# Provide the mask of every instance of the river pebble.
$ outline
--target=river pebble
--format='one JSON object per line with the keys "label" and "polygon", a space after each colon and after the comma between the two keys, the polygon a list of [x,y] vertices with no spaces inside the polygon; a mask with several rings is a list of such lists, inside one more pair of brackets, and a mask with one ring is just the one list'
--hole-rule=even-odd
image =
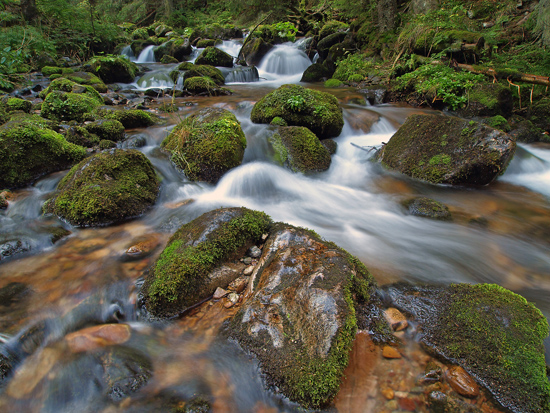
{"label": "river pebble", "polygon": [[445,374],[445,378],[456,392],[463,396],[471,398],[476,398],[479,394],[479,387],[469,374],[460,366],[452,366],[446,370]]}

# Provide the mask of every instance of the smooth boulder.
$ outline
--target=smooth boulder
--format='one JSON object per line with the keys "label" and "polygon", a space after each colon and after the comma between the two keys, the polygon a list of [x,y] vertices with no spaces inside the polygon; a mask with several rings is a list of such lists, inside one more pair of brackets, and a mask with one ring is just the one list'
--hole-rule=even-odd
{"label": "smooth boulder", "polygon": [[230,68],[233,67],[233,57],[227,53],[217,48],[212,46],[207,46],[203,51],[196,59],[195,64],[200,65],[206,65],[226,67]]}
{"label": "smooth boulder", "polygon": [[516,143],[508,134],[477,122],[449,116],[417,114],[410,116],[378,153],[378,157],[384,166],[415,178],[438,184],[465,185],[485,185],[490,183],[505,171],[515,152]]}

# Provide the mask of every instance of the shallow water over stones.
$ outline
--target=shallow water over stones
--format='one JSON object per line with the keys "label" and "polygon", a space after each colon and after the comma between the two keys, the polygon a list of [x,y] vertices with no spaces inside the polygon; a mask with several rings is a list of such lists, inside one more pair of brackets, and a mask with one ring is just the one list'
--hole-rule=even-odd
{"label": "shallow water over stones", "polygon": [[[550,317],[550,177],[550,147],[541,145],[522,145],[504,176],[489,186],[477,188],[437,186],[415,181],[371,163],[372,148],[386,142],[409,114],[424,112],[408,107],[383,105],[369,106],[365,96],[352,89],[333,89],[344,110],[345,124],[328,172],[306,175],[291,173],[274,163],[267,139],[274,130],[269,126],[250,123],[250,114],[253,104],[283,81],[280,76],[271,81],[231,85],[233,96],[175,98],[178,113],[162,114],[168,121],[165,125],[127,131],[129,136],[143,138],[145,145],[141,147],[164,180],[156,207],[137,220],[106,228],[78,229],[54,219],[45,224],[39,207],[64,174],[48,176],[31,187],[16,191],[8,209],[0,211],[2,243],[15,233],[29,240],[30,252],[5,259],[0,265],[0,288],[17,285],[9,301],[0,303],[0,331],[8,339],[36,320],[61,320],[83,301],[117,286],[118,306],[104,298],[97,306],[116,315],[130,333],[128,340],[116,339],[90,343],[67,352],[67,342],[91,334],[75,326],[70,330],[53,321],[51,337],[30,359],[22,360],[19,369],[35,379],[24,390],[0,391],[1,411],[157,411],[192,402],[194,393],[207,394],[214,411],[294,412],[297,407],[264,390],[256,362],[231,343],[215,341],[218,328],[239,309],[240,302],[227,307],[228,296],[205,303],[171,325],[149,325],[135,321],[136,283],[156,258],[173,232],[181,225],[217,207],[244,206],[266,212],[275,220],[309,228],[360,258],[380,284],[403,280],[441,283],[462,282],[494,282],[523,295]],[[382,350],[371,343],[364,332],[360,333],[342,389],[334,403],[339,412],[429,411],[427,404],[450,391],[446,381],[421,385],[417,382],[431,360],[412,338],[415,327],[413,322],[404,332],[395,333],[405,340],[398,359],[382,358]],[[173,126],[184,117],[210,105],[231,110],[241,123],[248,142],[243,165],[228,172],[216,185],[189,182],[158,148]],[[432,221],[409,215],[400,202],[419,195],[438,200],[448,206],[454,219],[448,222]],[[109,360],[120,360],[126,370],[139,357],[146,357],[145,369],[134,368],[136,391],[133,396],[115,400],[105,395],[115,394],[111,378],[123,373],[108,370]],[[45,225],[66,227],[72,234],[54,244],[40,229]],[[482,395],[473,400],[459,399],[486,412],[497,412]],[[153,108],[173,98],[160,96]],[[153,371],[146,385],[138,380]],[[112,322],[100,313],[98,323]],[[92,377],[82,373],[88,369],[98,373]],[[306,85],[324,90],[323,85]],[[120,348],[132,350],[121,354]]]}

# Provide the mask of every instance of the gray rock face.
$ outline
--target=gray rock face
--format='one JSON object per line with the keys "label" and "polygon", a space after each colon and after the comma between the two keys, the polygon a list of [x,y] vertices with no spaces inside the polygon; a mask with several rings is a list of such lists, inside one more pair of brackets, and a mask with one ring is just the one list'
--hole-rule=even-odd
{"label": "gray rock face", "polygon": [[438,184],[467,185],[487,185],[504,172],[515,152],[516,142],[504,132],[488,127],[480,123],[450,116],[418,115],[411,115],[381,150],[378,156],[384,166],[415,178]]}

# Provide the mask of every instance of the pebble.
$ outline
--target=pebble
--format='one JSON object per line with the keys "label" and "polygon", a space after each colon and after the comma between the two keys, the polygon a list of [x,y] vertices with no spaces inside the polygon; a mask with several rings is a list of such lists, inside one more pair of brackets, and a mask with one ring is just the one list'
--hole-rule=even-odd
{"label": "pebble", "polygon": [[244,275],[247,276],[251,275],[252,274],[254,270],[254,266],[253,265],[249,265],[251,266],[246,267],[243,272]]}
{"label": "pebble", "polygon": [[402,356],[398,350],[394,347],[390,346],[384,346],[382,350],[382,355],[384,358],[391,359],[398,359],[402,358]]}
{"label": "pebble", "polygon": [[382,395],[388,400],[392,400],[393,399],[395,395],[393,389],[392,389],[388,387],[381,390]]}
{"label": "pebble", "polygon": [[228,291],[220,287],[218,287],[215,291],[213,295],[213,299],[218,300],[225,296],[229,293]]}
{"label": "pebble", "polygon": [[247,265],[250,265],[252,262],[252,258],[250,257],[246,257],[242,259],[242,262]]}
{"label": "pebble", "polygon": [[230,308],[234,306],[238,301],[239,299],[239,295],[233,292],[228,294],[226,302],[224,303],[224,307],[226,308]]}
{"label": "pebble", "polygon": [[445,374],[445,378],[453,389],[462,396],[470,398],[476,398],[479,394],[479,387],[469,374],[460,366],[452,366],[446,370]]}
{"label": "pebble", "polygon": [[230,283],[228,287],[228,290],[232,291],[236,291],[237,293],[241,293],[246,287],[248,284],[248,279],[244,277],[239,277]]}
{"label": "pebble", "polygon": [[254,246],[250,248],[248,252],[248,255],[253,258],[258,258],[260,257],[262,252],[260,248],[256,246]]}
{"label": "pebble", "polygon": [[394,331],[400,331],[404,330],[408,327],[408,323],[406,317],[398,309],[394,308],[389,308],[384,311],[384,315],[386,319]]}
{"label": "pebble", "polygon": [[89,351],[106,346],[125,343],[130,338],[131,334],[130,327],[126,324],[106,324],[87,328],[68,334],[65,338],[66,341],[70,350],[74,353]]}

